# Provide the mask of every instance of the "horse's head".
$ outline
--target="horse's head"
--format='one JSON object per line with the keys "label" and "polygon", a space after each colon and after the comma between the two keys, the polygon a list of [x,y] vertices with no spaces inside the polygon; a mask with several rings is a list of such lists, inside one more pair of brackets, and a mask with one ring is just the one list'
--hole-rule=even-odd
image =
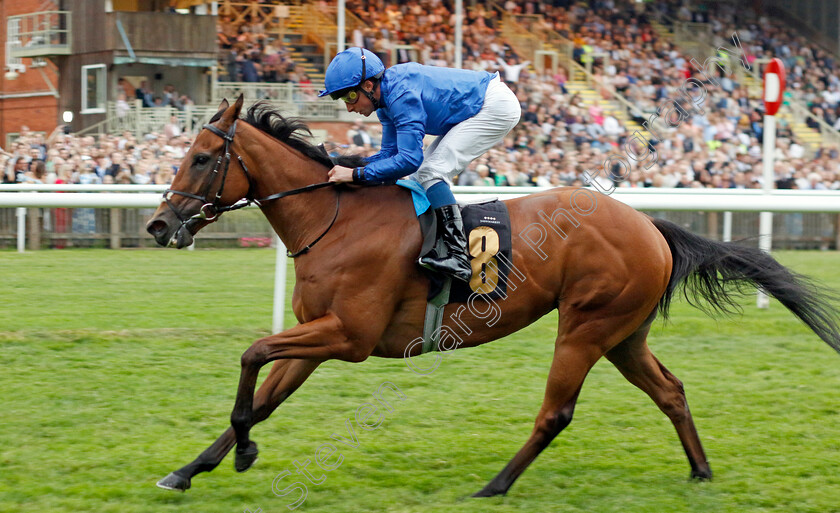
{"label": "horse's head", "polygon": [[250,188],[250,177],[239,156],[233,149],[238,119],[244,102],[241,95],[231,107],[226,99],[222,101],[219,110],[203,128],[182,161],[169,190],[165,192],[163,201],[145,227],[159,245],[181,248],[192,244],[194,235],[202,228],[214,221],[222,213],[247,196]]}

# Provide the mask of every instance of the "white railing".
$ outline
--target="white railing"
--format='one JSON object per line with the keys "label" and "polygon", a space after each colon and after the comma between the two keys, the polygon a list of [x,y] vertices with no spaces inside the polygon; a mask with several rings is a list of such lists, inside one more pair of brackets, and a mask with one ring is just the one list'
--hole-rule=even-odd
{"label": "white railing", "polygon": [[219,103],[222,99],[235,100],[241,93],[244,97],[246,107],[258,101],[267,101],[281,110],[284,115],[311,120],[337,120],[345,110],[342,104],[328,97],[320,98],[317,95],[319,87],[315,84],[303,85],[295,83],[257,83],[235,82],[216,82],[213,86],[213,91],[212,95],[214,103]]}
{"label": "white railing", "polygon": [[133,100],[126,105],[119,107],[116,102],[108,102],[106,106],[106,119],[77,132],[77,135],[102,134],[119,134],[126,131],[131,132],[138,138],[151,132],[161,132],[172,116],[176,117],[180,126],[190,133],[205,123],[216,113],[221,99],[235,100],[242,93],[245,98],[245,109],[257,101],[265,100],[280,111],[283,115],[308,120],[347,120],[347,113],[342,103],[328,98],[318,98],[314,87],[308,87],[293,84],[229,83],[219,83],[220,87],[214,90],[214,95],[220,95],[218,100],[209,105],[187,105],[183,111],[170,106],[164,107],[143,107],[141,100]]}
{"label": "white railing", "polygon": [[245,108],[258,101],[266,101],[278,108],[285,115],[310,120],[336,120],[342,117],[342,112],[346,112],[343,104],[328,97],[321,98],[317,96],[318,86],[314,84],[304,85],[293,83],[257,83],[235,82],[216,82],[213,86],[213,91],[212,95],[214,103],[219,103],[222,99],[235,100],[240,94],[244,95]]}
{"label": "white railing", "polygon": [[[769,194],[757,189],[694,189],[617,188],[610,196],[639,210],[678,211],[757,212],[821,212],[840,213],[840,191],[775,190]],[[168,186],[162,185],[134,186],[130,185],[24,185],[13,184],[0,186],[0,208],[16,207],[67,208],[153,208],[161,203],[161,194]],[[553,189],[546,187],[478,187],[455,186],[452,190],[460,200],[474,201],[495,198],[510,199]]]}
{"label": "white railing", "polygon": [[0,192],[76,192],[123,192],[127,193],[148,192],[154,192],[163,193],[169,186],[165,185],[148,184],[144,185],[126,184],[90,184],[86,185],[76,184],[16,184],[0,184]]}
{"label": "white railing", "polygon": [[[0,192],[142,192],[156,192],[161,193],[168,189],[168,185],[147,184],[143,185],[111,184],[0,184]],[[761,196],[765,194],[762,189],[716,189],[704,188],[700,189],[668,188],[617,188],[612,196],[627,197],[640,196],[663,196],[688,197],[692,196],[705,197],[711,196],[740,197]],[[522,196],[533,193],[553,190],[555,187],[509,186],[452,186],[454,194],[467,195],[464,199],[476,199],[471,195],[480,194],[488,194],[492,196],[499,196],[505,199]],[[824,190],[782,189],[771,192],[770,197],[799,197],[805,200],[817,197],[827,197],[840,199],[840,191]],[[840,203],[830,210],[809,209],[804,205],[805,210],[790,210],[799,212],[810,211],[840,211]],[[752,209],[740,209],[734,206],[728,210],[740,210],[749,211]],[[676,207],[672,210],[684,210]],[[0,209],[4,206],[0,201]]]}
{"label": "white railing", "polygon": [[16,40],[20,41],[20,45],[13,46],[10,50],[10,56],[16,58],[27,58],[56,55],[71,55],[71,43],[71,13],[67,11],[43,11],[8,17],[9,27],[13,24],[18,27]]}
{"label": "white railing", "polygon": [[[840,191],[775,191],[768,193],[758,190],[662,189],[617,189],[611,196],[639,210],[678,211],[694,210],[705,211],[725,211],[724,222],[724,234],[731,233],[731,211],[817,212],[840,212]],[[23,252],[25,245],[26,207],[150,208],[157,207],[161,201],[160,193],[166,186],[146,186],[134,189],[154,192],[120,193],[110,192],[92,192],[114,187],[121,191],[130,186],[102,185],[73,186],[63,185],[58,187],[64,191],[86,191],[69,194],[65,192],[30,192],[34,190],[55,190],[45,185],[15,186],[21,192],[0,192],[0,207],[17,207],[18,252]],[[278,238],[273,236],[277,254],[275,266],[275,283],[273,317],[273,334],[282,331],[285,306],[286,268],[285,248]],[[551,189],[532,187],[454,187],[453,191],[459,200],[472,200],[496,197],[507,199]],[[13,187],[3,187],[7,190]]]}
{"label": "white railing", "polygon": [[108,102],[106,106],[106,119],[77,132],[76,135],[103,134],[120,134],[127,131],[133,133],[137,140],[144,135],[155,132],[159,133],[163,131],[165,125],[175,116],[178,124],[188,132],[192,132],[210,119],[218,111],[217,106],[203,105],[204,106],[187,105],[183,111],[170,106],[149,108],[143,107],[141,100],[134,100],[126,105],[119,107],[116,102]]}
{"label": "white railing", "polygon": [[317,98],[318,87],[316,84],[304,85],[289,82],[285,83],[255,82],[218,82],[212,84],[212,100],[215,104],[223,99],[234,100],[242,93],[246,102],[252,102],[260,100],[267,100],[279,103],[290,103],[304,101],[332,101]]}

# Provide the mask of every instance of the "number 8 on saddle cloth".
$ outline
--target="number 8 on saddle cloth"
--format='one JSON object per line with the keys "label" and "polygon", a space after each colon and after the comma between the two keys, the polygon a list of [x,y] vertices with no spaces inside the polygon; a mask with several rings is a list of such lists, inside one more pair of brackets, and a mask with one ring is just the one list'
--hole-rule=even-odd
{"label": "number 8 on saddle cloth", "polygon": [[[480,298],[496,300],[506,298],[508,278],[511,271],[518,275],[512,260],[511,233],[509,213],[505,204],[497,199],[486,202],[461,205],[464,229],[468,239],[469,255],[473,273],[469,284],[453,279],[450,293],[449,302],[459,303],[466,302],[470,295],[475,294]],[[442,275],[427,271],[431,281],[428,300],[436,297],[443,287],[445,279]],[[430,247],[434,242],[434,232],[429,229],[435,227],[429,220],[420,223],[424,230],[424,249]]]}

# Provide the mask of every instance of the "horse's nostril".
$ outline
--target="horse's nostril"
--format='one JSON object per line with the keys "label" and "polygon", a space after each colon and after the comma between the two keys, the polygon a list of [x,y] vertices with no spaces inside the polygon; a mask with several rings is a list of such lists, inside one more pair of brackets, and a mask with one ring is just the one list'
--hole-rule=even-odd
{"label": "horse's nostril", "polygon": [[152,236],[157,237],[165,233],[168,227],[167,223],[162,220],[156,220],[147,224],[147,230]]}

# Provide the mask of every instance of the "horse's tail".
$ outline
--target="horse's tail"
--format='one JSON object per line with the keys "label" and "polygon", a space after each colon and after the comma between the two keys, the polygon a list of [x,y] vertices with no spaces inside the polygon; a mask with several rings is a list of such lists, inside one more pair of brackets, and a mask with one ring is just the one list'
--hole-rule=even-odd
{"label": "horse's tail", "polygon": [[659,311],[666,318],[674,292],[681,286],[688,302],[710,314],[741,312],[740,308],[736,301],[757,287],[778,300],[817,334],[820,338],[840,353],[840,316],[831,303],[838,300],[837,294],[816,284],[811,280],[786,268],[762,250],[733,243],[720,243],[695,235],[673,223],[653,218],[653,225],[661,232],[668,244],[672,255],[673,267],[667,290],[659,302]]}

